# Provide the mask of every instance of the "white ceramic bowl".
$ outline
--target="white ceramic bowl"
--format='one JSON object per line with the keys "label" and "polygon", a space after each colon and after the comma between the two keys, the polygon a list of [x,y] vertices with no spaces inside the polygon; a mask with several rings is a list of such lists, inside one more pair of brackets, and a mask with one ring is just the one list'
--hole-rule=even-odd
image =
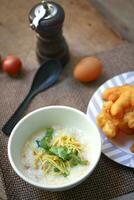
{"label": "white ceramic bowl", "polygon": [[[9,139],[8,146],[8,156],[11,164],[15,172],[24,180],[34,186],[51,191],[60,191],[69,189],[79,184],[84,180],[92,173],[96,166],[99,160],[101,153],[101,139],[97,129],[94,125],[87,117],[84,113],[80,111],[70,107],[62,106],[47,106],[49,107],[44,107],[36,110],[30,113],[20,120],[13,130]],[[89,169],[85,175],[78,179],[70,182],[61,186],[49,186],[49,187],[46,185],[40,184],[32,180],[24,174],[23,169],[21,162],[21,152],[24,145],[32,133],[38,129],[42,127],[42,128],[46,126],[52,126],[55,125],[59,125],[68,127],[73,128],[77,128],[88,133],[89,140],[91,144],[91,158],[89,166]]]}

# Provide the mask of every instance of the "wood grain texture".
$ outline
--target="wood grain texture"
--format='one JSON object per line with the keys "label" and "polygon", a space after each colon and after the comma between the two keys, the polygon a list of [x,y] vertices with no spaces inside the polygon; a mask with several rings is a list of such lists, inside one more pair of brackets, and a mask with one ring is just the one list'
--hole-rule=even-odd
{"label": "wood grain texture", "polygon": [[90,3],[91,1],[93,5],[95,5],[98,10],[107,18],[114,28],[117,31],[126,39],[131,42],[134,42],[134,0],[113,0],[90,0]]}
{"label": "wood grain texture", "polygon": [[[89,2],[85,0],[67,0],[69,1],[61,0],[56,1],[61,4],[65,10],[66,16],[64,27],[64,34],[66,38],[69,45],[72,57],[80,57],[84,56],[98,52],[108,50],[115,47],[122,42],[122,41],[112,30],[101,15],[98,14],[95,9],[91,6]],[[15,54],[22,58],[24,65],[29,68],[34,68],[37,64],[35,53],[35,49],[36,41],[35,33],[30,29],[28,19],[28,13],[32,6],[39,2],[38,1],[32,0],[29,1],[25,0],[16,0],[12,1],[6,0],[0,0],[1,5],[0,8],[0,53],[5,56],[10,53]]]}

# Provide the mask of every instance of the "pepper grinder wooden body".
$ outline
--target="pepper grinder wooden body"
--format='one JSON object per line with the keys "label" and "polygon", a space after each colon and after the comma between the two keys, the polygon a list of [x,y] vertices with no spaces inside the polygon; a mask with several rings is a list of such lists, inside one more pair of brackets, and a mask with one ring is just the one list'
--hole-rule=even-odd
{"label": "pepper grinder wooden body", "polygon": [[[63,66],[68,62],[69,58],[69,53],[68,46],[62,32],[63,22],[64,22],[65,14],[63,9],[60,5],[56,3],[51,1],[47,1],[46,4],[47,7],[42,8],[43,3],[42,5],[41,3],[34,6],[31,10],[29,14],[29,19],[31,26],[36,32],[37,39],[36,52],[37,57],[40,63],[41,63],[48,59],[58,59],[61,63]],[[41,15],[42,9],[45,15],[39,20],[39,18]],[[44,11],[43,8],[45,9]]]}

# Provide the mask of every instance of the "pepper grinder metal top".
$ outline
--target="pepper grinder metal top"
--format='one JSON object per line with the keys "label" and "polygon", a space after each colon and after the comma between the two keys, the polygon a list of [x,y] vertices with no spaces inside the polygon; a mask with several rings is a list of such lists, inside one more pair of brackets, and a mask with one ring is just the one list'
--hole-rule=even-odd
{"label": "pepper grinder metal top", "polygon": [[30,25],[33,30],[35,30],[37,38],[37,45],[36,52],[38,60],[41,62],[45,61],[46,59],[50,59],[52,58],[57,59],[61,62],[63,66],[68,62],[69,58],[69,53],[67,44],[64,37],[63,36],[62,32],[62,28],[65,16],[65,14],[63,8],[58,4],[52,1],[42,1],[42,2],[34,6],[29,13],[29,17]]}

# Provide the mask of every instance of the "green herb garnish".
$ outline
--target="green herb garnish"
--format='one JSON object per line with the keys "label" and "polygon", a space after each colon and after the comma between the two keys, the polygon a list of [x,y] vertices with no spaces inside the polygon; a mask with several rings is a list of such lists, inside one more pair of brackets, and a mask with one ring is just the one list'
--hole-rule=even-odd
{"label": "green herb garnish", "polygon": [[81,155],[82,150],[83,152],[83,148],[81,145],[78,141],[76,141],[75,137],[71,136],[63,135],[56,137],[58,138],[53,138],[54,130],[53,128],[46,128],[45,133],[45,135],[40,141],[36,139],[37,147],[42,149],[43,150],[36,151],[35,157],[36,165],[37,167],[38,163],[38,162],[42,164],[42,169],[44,173],[50,173],[51,171],[60,175],[62,175],[65,177],[69,175],[70,171],[71,168],[78,165],[87,165],[88,163],[88,161],[84,159]]}
{"label": "green herb garnish", "polygon": [[44,150],[48,151],[51,146],[50,147],[50,142],[52,138],[54,131],[54,129],[52,128],[46,128],[46,133],[44,137],[39,141],[39,147],[43,148]]}
{"label": "green herb garnish", "polygon": [[71,156],[70,163],[71,167],[78,165],[78,164],[83,165],[87,165],[88,163],[88,161],[82,158],[78,155],[72,154]]}
{"label": "green herb garnish", "polygon": [[57,147],[53,146],[49,149],[50,153],[51,153],[58,156],[60,158],[64,160],[64,161],[68,160],[71,152],[68,148],[67,150],[67,147],[61,146]]}

